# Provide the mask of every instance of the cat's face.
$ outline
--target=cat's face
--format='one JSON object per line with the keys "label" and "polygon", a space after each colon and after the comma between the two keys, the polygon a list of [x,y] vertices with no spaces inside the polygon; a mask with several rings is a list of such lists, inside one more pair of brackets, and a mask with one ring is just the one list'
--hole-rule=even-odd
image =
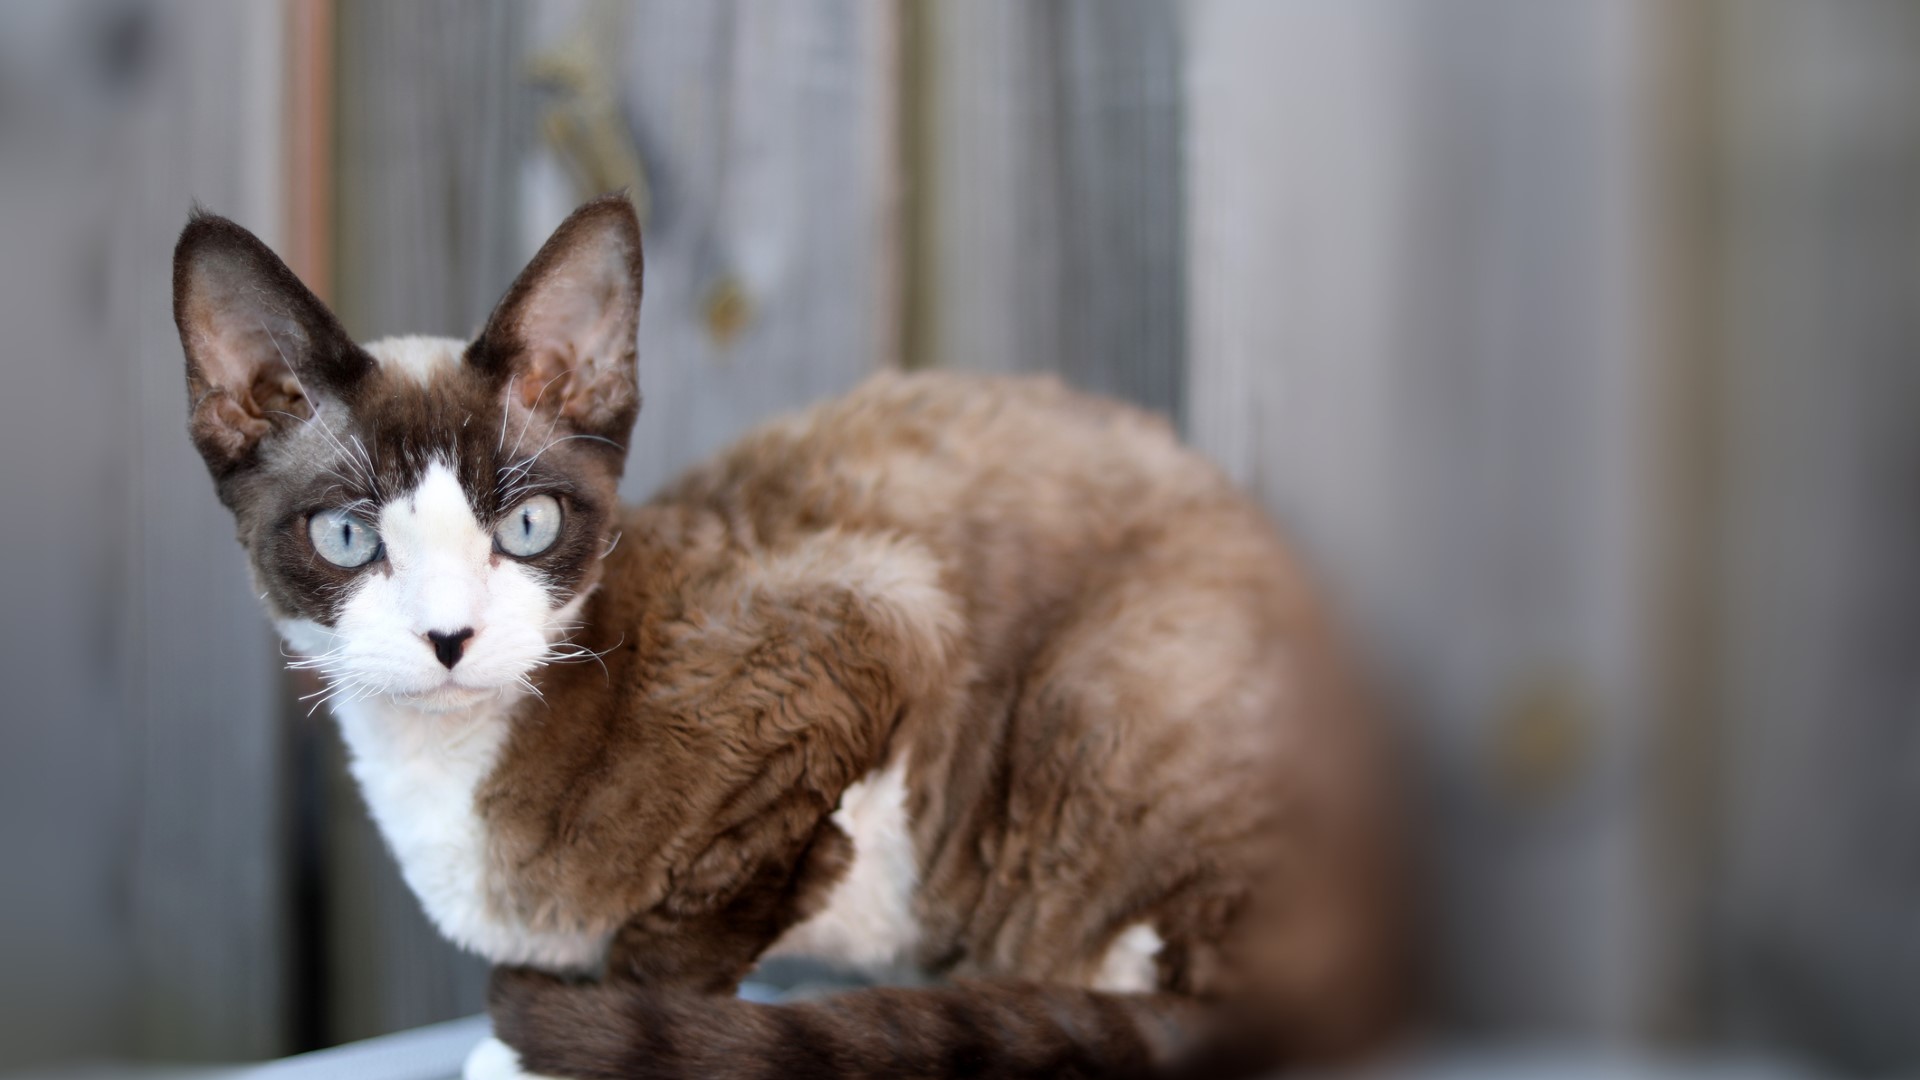
{"label": "cat's face", "polygon": [[361,347],[258,239],[222,218],[198,217],[187,226],[175,254],[175,312],[187,358],[191,434],[236,522],[265,602],[290,645],[343,697],[379,695],[429,709],[467,708],[525,684],[532,670],[571,651],[562,641],[600,573],[627,439],[639,406],[634,339],[641,285],[639,229],[624,198],[590,202],[565,222],[506,295],[477,340],[400,338]]}

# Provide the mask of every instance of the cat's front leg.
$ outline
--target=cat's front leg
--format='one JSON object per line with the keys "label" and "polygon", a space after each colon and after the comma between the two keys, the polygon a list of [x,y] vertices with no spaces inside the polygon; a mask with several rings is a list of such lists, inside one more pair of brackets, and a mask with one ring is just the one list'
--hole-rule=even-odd
{"label": "cat's front leg", "polygon": [[556,1080],[539,1074],[526,1072],[521,1067],[518,1053],[498,1039],[490,1035],[475,1046],[466,1058],[462,1072],[463,1080]]}
{"label": "cat's front leg", "polygon": [[610,945],[606,968],[606,979],[707,994],[732,995],[763,953],[791,927],[814,913],[851,861],[853,850],[850,837],[831,821],[823,818],[797,855],[764,859],[724,890],[724,900],[687,900],[636,916],[621,928]]}

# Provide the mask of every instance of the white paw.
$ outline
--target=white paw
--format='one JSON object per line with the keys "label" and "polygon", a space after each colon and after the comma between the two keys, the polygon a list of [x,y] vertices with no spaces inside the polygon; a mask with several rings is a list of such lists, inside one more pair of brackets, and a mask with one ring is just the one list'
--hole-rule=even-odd
{"label": "white paw", "polygon": [[517,1053],[501,1041],[490,1036],[477,1044],[467,1057],[463,1069],[464,1080],[551,1080],[536,1074],[524,1072],[521,1068]]}

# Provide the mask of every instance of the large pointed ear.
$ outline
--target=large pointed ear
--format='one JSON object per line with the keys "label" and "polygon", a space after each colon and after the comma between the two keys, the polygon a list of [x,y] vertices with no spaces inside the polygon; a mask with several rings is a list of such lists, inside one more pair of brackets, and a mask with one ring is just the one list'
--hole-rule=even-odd
{"label": "large pointed ear", "polygon": [[468,353],[468,364],[499,379],[510,405],[552,414],[576,431],[608,440],[624,448],[640,406],[637,369],[637,329],[642,286],[641,236],[634,210],[624,194],[603,196],[577,209],[556,230],[506,293]]}
{"label": "large pointed ear", "polygon": [[190,409],[189,433],[217,479],[250,462],[261,441],[273,431],[312,417],[322,395],[340,397],[374,366],[374,361],[353,343],[332,314],[259,239],[228,219],[196,212],[180,236],[174,258],[174,316],[186,356]]}

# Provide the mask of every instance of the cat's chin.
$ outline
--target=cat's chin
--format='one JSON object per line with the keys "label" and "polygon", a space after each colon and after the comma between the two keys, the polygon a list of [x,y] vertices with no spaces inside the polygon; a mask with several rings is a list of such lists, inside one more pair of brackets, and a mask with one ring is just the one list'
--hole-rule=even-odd
{"label": "cat's chin", "polygon": [[439,713],[464,711],[504,700],[512,688],[475,688],[449,683],[434,689],[414,694],[392,694],[386,696],[388,701],[395,705],[424,712]]}

